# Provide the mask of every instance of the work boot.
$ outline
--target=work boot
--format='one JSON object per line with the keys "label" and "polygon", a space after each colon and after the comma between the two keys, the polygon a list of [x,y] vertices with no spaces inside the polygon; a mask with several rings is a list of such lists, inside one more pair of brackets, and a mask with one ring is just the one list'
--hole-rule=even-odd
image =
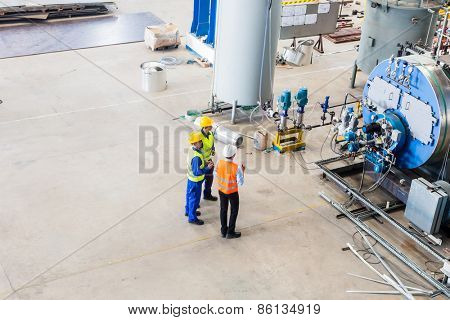
{"label": "work boot", "polygon": [[221,229],[221,232],[222,238],[226,238],[227,232],[227,230],[225,230],[225,231]]}
{"label": "work boot", "polygon": [[204,221],[200,219],[198,219],[194,221],[189,221],[189,223],[199,225],[203,225],[204,223]]}
{"label": "work boot", "polygon": [[231,232],[233,233],[228,233],[226,237],[228,239],[240,238],[241,236],[241,232]]}
{"label": "work boot", "polygon": [[[201,212],[200,211],[196,211],[196,216],[201,216]],[[188,213],[185,213],[185,216],[188,216]]]}
{"label": "work boot", "polygon": [[218,197],[210,195],[206,196],[205,195],[203,199],[209,201],[217,201],[218,199]]}

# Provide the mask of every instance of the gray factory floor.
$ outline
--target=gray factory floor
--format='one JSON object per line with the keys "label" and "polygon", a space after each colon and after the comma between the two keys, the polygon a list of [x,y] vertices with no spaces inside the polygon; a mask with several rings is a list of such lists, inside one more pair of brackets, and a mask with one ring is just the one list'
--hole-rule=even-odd
{"label": "gray factory floor", "polygon": [[[241,188],[241,207],[237,226],[244,236],[237,240],[225,240],[221,238],[217,203],[201,202],[205,225],[201,227],[188,224],[184,216],[185,178],[184,168],[188,122],[171,120],[187,110],[206,107],[210,93],[212,70],[193,65],[179,65],[168,70],[169,89],[157,94],[143,94],[140,90],[139,66],[143,61],[158,60],[166,54],[189,59],[189,54],[183,47],[175,51],[152,53],[141,43],[136,43],[76,51],[0,60],[0,130],[0,192],[1,196],[0,215],[0,297],[10,299],[362,299],[375,298],[396,299],[400,296],[372,296],[345,293],[349,289],[372,290],[386,287],[347,276],[347,272],[373,277],[369,270],[349,252],[340,250],[351,240],[356,228],[346,220],[335,220],[336,212],[318,197],[318,191],[324,191],[338,198],[344,199],[331,184],[323,181],[319,171],[302,169],[291,155],[256,153],[248,139],[238,156],[248,167],[245,186]],[[320,107],[311,111],[313,104],[329,94],[332,104],[341,103],[348,88],[351,69],[357,52],[351,50],[355,44],[333,45],[325,41],[326,54],[314,59],[314,65],[295,69],[277,68],[275,79],[275,92],[307,86],[310,92],[311,106],[305,121],[312,125],[320,122]],[[118,1],[122,11],[151,11],[164,20],[173,22],[185,31],[191,19],[191,0]],[[152,173],[139,172],[139,127],[157,128],[156,135],[147,134],[147,145],[154,137],[158,143],[155,153],[147,158],[146,166]],[[322,144],[329,131],[323,127],[308,134],[306,151],[302,153],[306,163],[320,159]],[[254,127],[243,122],[231,128],[251,133]],[[360,75],[354,94],[360,93],[365,76]],[[213,118],[220,123],[229,119],[229,113]],[[333,156],[325,146],[322,157]]]}

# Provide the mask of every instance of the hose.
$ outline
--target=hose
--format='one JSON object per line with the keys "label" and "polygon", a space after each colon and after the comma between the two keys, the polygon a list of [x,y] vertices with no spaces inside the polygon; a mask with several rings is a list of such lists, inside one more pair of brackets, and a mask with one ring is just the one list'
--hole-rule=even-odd
{"label": "hose", "polygon": [[264,37],[262,52],[263,52],[262,56],[261,65],[260,79],[259,92],[259,102],[261,106],[262,104],[262,94],[263,78],[265,61],[266,55],[265,57],[266,52],[267,38],[268,34],[268,30],[270,22],[270,13],[272,5],[272,0],[268,0],[267,4],[266,19]]}

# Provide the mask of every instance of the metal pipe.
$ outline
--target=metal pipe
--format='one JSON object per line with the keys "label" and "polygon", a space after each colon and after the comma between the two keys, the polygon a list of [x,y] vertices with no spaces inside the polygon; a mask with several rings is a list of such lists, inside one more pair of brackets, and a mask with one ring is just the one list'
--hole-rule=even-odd
{"label": "metal pipe", "polygon": [[[386,282],[370,278],[363,276],[358,275],[350,273],[348,273],[346,274],[357,278],[358,278],[381,284],[390,286],[390,284]],[[433,292],[428,290],[424,290],[424,289],[407,286],[405,286],[406,288],[411,290],[414,291],[420,291],[427,294],[432,294]]]}
{"label": "metal pipe", "polygon": [[[395,291],[373,291],[355,290],[348,290],[345,292],[349,293],[376,294],[389,294],[396,295],[401,294],[401,292]],[[419,291],[412,291],[411,294],[416,295],[425,296],[429,296],[429,294]]]}
{"label": "metal pipe", "polygon": [[234,101],[232,108],[231,121],[232,124],[235,124],[236,122],[236,113],[237,105],[237,101]]}
{"label": "metal pipe", "polygon": [[407,289],[403,284],[401,281],[388,265],[386,263],[374,248],[365,235],[359,230],[358,231],[371,250],[376,256],[380,262],[383,266],[389,273],[394,279],[396,281],[403,291],[406,297],[410,300],[414,299]]}
{"label": "metal pipe", "polygon": [[436,59],[437,61],[440,56],[440,53],[442,41],[443,36],[446,29],[447,28],[448,20],[449,9],[447,8],[446,7],[445,14],[445,15],[441,30],[439,34],[438,41],[438,45],[436,53]]}
{"label": "metal pipe", "polygon": [[352,74],[350,82],[350,88],[354,89],[355,88],[355,84],[357,75],[358,67],[356,61],[355,62],[352,70]]}
{"label": "metal pipe", "polygon": [[[329,107],[328,109],[332,109],[345,106],[346,105],[345,103],[341,103],[341,104],[334,105]],[[221,111],[228,111],[233,109],[234,107],[235,106],[232,106],[228,107],[220,108]],[[214,112],[211,110],[204,110],[203,112],[202,110],[202,114],[210,114]],[[359,102],[359,100],[355,100],[355,101],[349,102],[346,104],[351,104]],[[348,94],[356,99],[357,99],[356,97],[351,94]],[[241,108],[241,106],[236,106],[236,110],[237,109]]]}
{"label": "metal pipe", "polygon": [[316,162],[316,165],[332,180],[339,186],[349,192],[359,201],[365,206],[381,216],[392,225],[401,232],[407,236],[422,248],[440,261],[443,262],[447,260],[444,256],[432,248],[428,245],[423,240],[412,234],[403,226],[390,217],[386,212],[382,210],[371,201],[358,191],[352,188],[340,177],[332,173],[329,169],[324,166],[326,163],[330,163],[335,161],[340,158],[338,156],[337,158]]}
{"label": "metal pipe", "polygon": [[400,260],[424,279],[434,287],[439,290],[450,299],[450,288],[448,288],[442,283],[438,281],[428,274],[395,247],[379,235],[368,226],[359,220],[354,218],[352,214],[338,203],[329,198],[325,194],[321,193],[320,196],[328,202],[335,208],[340,212],[344,214],[355,224],[363,230],[377,241],[384,247]]}
{"label": "metal pipe", "polygon": [[329,122],[327,123],[314,125],[308,126],[306,126],[308,130],[311,129],[313,129],[326,126],[332,125],[334,123]]}
{"label": "metal pipe", "polygon": [[403,294],[408,300],[412,300],[414,298],[411,296],[406,294],[401,287],[385,274],[382,274],[378,271],[363,258],[348,242],[347,245],[349,249],[350,249],[355,256],[359,259],[368,267],[382,279],[388,283],[399,292]]}
{"label": "metal pipe", "polygon": [[345,106],[349,104],[357,103],[360,101],[358,100],[350,102],[349,102],[336,105],[332,106],[331,106],[327,109],[332,109]]}
{"label": "metal pipe", "polygon": [[428,41],[431,29],[431,27],[432,25],[435,12],[433,10],[429,9],[428,9],[430,13],[430,10],[432,14],[429,26],[427,35],[425,43],[425,47],[426,46],[428,45]]}
{"label": "metal pipe", "polygon": [[234,145],[239,148],[243,143],[243,138],[241,134],[233,131],[225,127],[221,126],[218,126],[214,133],[216,139],[221,142],[225,144],[229,144]]}
{"label": "metal pipe", "polygon": [[[365,265],[382,279],[384,279],[383,274],[382,274],[366,261],[348,242],[347,245],[348,247],[356,257],[362,261]],[[327,201],[333,205],[333,200],[329,199],[325,199],[326,196],[323,194],[321,194],[322,198],[323,198]]]}

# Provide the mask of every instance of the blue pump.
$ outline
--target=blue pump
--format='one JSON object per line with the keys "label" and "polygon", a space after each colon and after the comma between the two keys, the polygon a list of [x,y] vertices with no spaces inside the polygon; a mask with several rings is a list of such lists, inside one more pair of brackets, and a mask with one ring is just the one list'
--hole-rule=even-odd
{"label": "blue pump", "polygon": [[304,87],[301,87],[295,97],[295,99],[297,103],[298,109],[297,107],[297,112],[303,114],[305,110],[305,108],[309,101],[308,100],[308,89]]}
{"label": "blue pump", "polygon": [[281,110],[281,115],[287,117],[289,108],[292,106],[292,100],[291,91],[289,90],[284,90],[281,94],[278,100],[279,104],[278,105],[280,112]]}

